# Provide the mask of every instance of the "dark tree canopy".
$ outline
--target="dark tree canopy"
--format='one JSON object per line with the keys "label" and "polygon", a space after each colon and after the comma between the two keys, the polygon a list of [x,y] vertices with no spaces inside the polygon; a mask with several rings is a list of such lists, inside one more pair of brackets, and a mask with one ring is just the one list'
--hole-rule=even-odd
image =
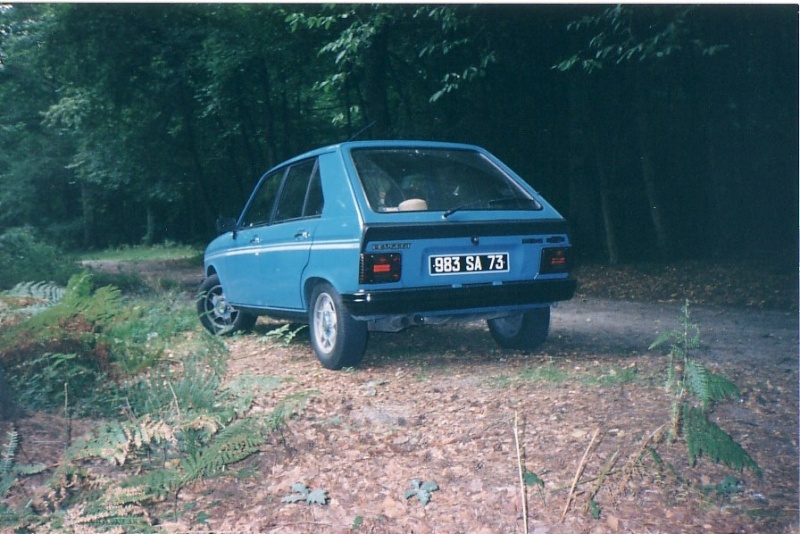
{"label": "dark tree canopy", "polygon": [[0,6],[0,230],[30,225],[50,239],[78,249],[170,240],[201,243],[213,236],[215,217],[238,213],[255,180],[269,167],[304,150],[350,138],[414,138],[469,142],[488,147],[541,191],[569,219],[581,255],[611,261],[757,253],[775,249],[796,251],[798,184],[798,6],[407,5],[187,4],[23,4]]}

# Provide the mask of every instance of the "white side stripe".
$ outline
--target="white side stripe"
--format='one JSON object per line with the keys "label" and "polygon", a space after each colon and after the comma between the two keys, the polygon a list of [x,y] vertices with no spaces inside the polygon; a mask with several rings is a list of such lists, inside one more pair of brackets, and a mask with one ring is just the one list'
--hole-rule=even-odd
{"label": "white side stripe", "polygon": [[307,243],[289,243],[270,245],[246,246],[234,249],[211,254],[207,256],[206,260],[209,261],[226,257],[230,257],[244,255],[296,250],[341,250],[360,249],[359,241],[335,241]]}

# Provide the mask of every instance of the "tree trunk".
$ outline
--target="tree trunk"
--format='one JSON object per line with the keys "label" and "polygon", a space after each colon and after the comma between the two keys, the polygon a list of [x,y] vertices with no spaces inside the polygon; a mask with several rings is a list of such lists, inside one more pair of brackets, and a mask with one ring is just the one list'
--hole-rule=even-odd
{"label": "tree trunk", "polygon": [[266,163],[265,167],[271,167],[277,163],[277,157],[276,142],[277,140],[275,122],[275,114],[272,100],[273,98],[270,71],[265,64],[261,64],[263,78],[262,89],[264,96],[265,115],[266,143]]}
{"label": "tree trunk", "polygon": [[587,176],[590,166],[588,162],[590,156],[587,152],[586,133],[588,109],[587,85],[579,73],[571,72],[568,91],[569,99],[568,180],[568,192],[569,198],[568,217],[573,233],[573,241],[577,248],[589,251],[593,256],[600,253],[595,247],[598,240],[597,221],[592,180]]}
{"label": "tree trunk", "polygon": [[649,210],[656,237],[656,243],[659,255],[662,260],[670,257],[670,249],[668,233],[663,220],[663,211],[658,192],[648,141],[650,134],[650,126],[648,121],[642,84],[639,82],[637,90],[638,96],[637,100],[638,108],[636,115],[636,121],[638,129],[638,136],[642,177],[649,206]]}
{"label": "tree trunk", "polygon": [[594,133],[594,142],[596,169],[599,183],[599,187],[602,216],[605,234],[605,241],[609,264],[614,265],[619,264],[619,252],[617,240],[612,219],[612,211],[610,199],[610,188],[607,175],[604,170],[602,163],[600,144],[599,133],[595,128]]}
{"label": "tree trunk", "polygon": [[152,201],[148,201],[146,204],[146,231],[144,236],[142,240],[144,245],[152,245],[155,240],[155,231],[156,219],[153,206],[152,205]]}
{"label": "tree trunk", "polygon": [[373,132],[379,138],[390,136],[392,128],[387,86],[388,66],[388,47],[389,37],[386,28],[378,28],[373,38],[371,45],[367,51],[365,61],[365,95],[368,120],[374,121]]}
{"label": "tree trunk", "polygon": [[94,204],[89,184],[85,183],[81,183],[81,204],[82,222],[83,244],[85,248],[91,248],[95,245],[94,224]]}

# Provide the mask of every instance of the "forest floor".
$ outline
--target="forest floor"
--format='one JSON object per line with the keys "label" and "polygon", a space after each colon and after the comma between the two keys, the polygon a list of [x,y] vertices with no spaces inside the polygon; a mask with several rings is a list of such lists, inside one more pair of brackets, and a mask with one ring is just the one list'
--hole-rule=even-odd
{"label": "forest floor", "polygon": [[[305,330],[288,345],[277,344],[265,335],[282,323],[261,319],[253,333],[227,338],[230,378],[245,374],[280,376],[282,385],[256,402],[255,410],[267,413],[289,394],[307,393],[306,404],[273,442],[226,474],[188,486],[168,508],[181,510],[180,518],[163,522],[165,531],[217,532],[532,533],[798,532],[798,294],[796,265],[766,267],[762,264],[684,262],[619,267],[589,265],[578,268],[579,295],[553,309],[550,338],[539,351],[528,353],[498,350],[484,325],[476,323],[414,328],[398,334],[372,334],[362,366],[340,372],[325,371],[316,361]],[[680,440],[656,446],[663,465],[649,457],[633,463],[651,436],[671,418],[671,398],[665,390],[667,356],[647,348],[659,333],[676,328],[683,299],[691,299],[692,320],[699,325],[703,344],[693,357],[710,369],[733,380],[741,391],[740,399],[715,406],[710,418],[739,442],[763,470],[760,478],[752,470],[736,471],[702,457],[691,467],[685,443]],[[200,268],[182,262],[93,265],[97,269],[130,271],[185,287],[188,306],[201,277]],[[282,503],[296,482],[328,492],[327,506]],[[414,478],[438,484],[427,505],[404,495]],[[18,422],[21,435],[58,436],[41,418]],[[535,473],[542,485],[534,483],[521,492],[520,471]]]}

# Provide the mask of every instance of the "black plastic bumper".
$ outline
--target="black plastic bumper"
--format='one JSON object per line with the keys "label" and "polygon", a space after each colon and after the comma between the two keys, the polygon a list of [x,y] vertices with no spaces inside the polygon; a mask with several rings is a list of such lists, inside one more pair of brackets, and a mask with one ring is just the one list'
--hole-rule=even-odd
{"label": "black plastic bumper", "polygon": [[352,316],[359,317],[407,314],[423,314],[431,312],[455,311],[549,303],[572,299],[576,288],[576,281],[572,279],[556,279],[494,285],[486,284],[457,287],[444,286],[407,290],[376,290],[342,295],[343,302]]}

